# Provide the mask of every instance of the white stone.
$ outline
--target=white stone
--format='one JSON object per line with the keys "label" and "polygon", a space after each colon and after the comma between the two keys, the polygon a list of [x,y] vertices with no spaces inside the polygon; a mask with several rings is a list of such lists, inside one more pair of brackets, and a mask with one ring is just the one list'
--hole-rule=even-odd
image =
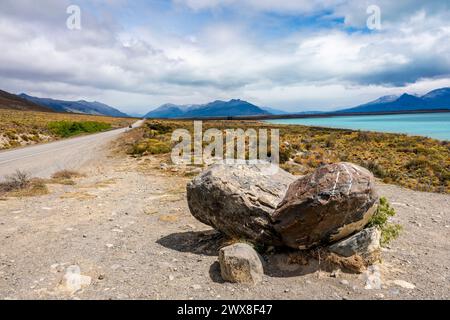
{"label": "white stone", "polygon": [[59,289],[68,293],[73,294],[82,289],[90,285],[92,280],[91,277],[87,276],[81,274],[81,268],[77,265],[72,265],[67,268],[59,287]]}
{"label": "white stone", "polygon": [[411,290],[414,289],[415,289],[416,286],[413,284],[403,280],[393,280],[395,281],[391,281],[391,283],[400,287]]}

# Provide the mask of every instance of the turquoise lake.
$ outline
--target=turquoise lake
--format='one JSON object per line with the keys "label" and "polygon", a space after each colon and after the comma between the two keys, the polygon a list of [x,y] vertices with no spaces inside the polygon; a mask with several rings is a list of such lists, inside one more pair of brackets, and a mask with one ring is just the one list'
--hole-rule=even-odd
{"label": "turquoise lake", "polygon": [[448,113],[403,114],[397,115],[355,116],[345,116],[335,117],[313,118],[285,119],[266,120],[267,122],[277,124],[292,124],[325,127],[351,129],[369,131],[373,131],[395,133],[403,133],[413,135],[425,136],[442,140],[446,140],[450,141],[450,112]]}

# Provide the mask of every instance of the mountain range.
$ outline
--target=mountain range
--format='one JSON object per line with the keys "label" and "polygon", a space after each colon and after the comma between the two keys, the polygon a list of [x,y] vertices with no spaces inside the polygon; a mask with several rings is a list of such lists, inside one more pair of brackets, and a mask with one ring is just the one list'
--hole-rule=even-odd
{"label": "mountain range", "polygon": [[[208,104],[190,105],[185,105],[165,104],[147,114],[145,118],[189,118],[243,116],[272,115],[284,115],[288,114],[292,115],[299,114],[297,115],[328,113],[330,112],[311,111],[299,112],[287,112],[267,107],[259,107],[243,100],[234,99],[227,102],[218,100]],[[410,111],[419,110],[450,109],[450,88],[441,88],[432,91],[422,96],[411,95],[406,93],[400,96],[383,96],[371,102],[355,107],[338,110],[330,113],[365,113],[369,112],[374,113]]]}
{"label": "mountain range", "polygon": [[217,100],[211,103],[194,105],[185,105],[165,104],[150,112],[144,117],[148,118],[190,118],[213,117],[249,116],[265,115],[269,115],[272,113],[262,108],[245,101],[237,99],[234,99],[229,101],[225,101]]}
{"label": "mountain range", "polygon": [[30,96],[23,93],[17,96],[35,104],[43,106],[57,112],[64,112],[84,114],[97,115],[103,115],[115,117],[128,117],[128,115],[112,107],[102,103],[98,102],[89,102],[84,100],[74,101],[70,101],[58,100],[47,98],[41,98]]}
{"label": "mountain range", "polygon": [[25,111],[35,111],[48,112],[52,112],[52,110],[46,107],[24,99],[19,96],[0,90],[0,109],[9,109]]}
{"label": "mountain range", "polygon": [[441,88],[432,91],[422,96],[411,95],[406,93],[399,96],[385,96],[368,103],[356,107],[335,111],[341,113],[356,112],[354,113],[369,112],[382,112],[405,111],[423,110],[444,109],[450,109],[450,88]]}
{"label": "mountain range", "polygon": [[[288,112],[268,107],[260,107],[246,101],[238,99],[227,101],[216,100],[210,103],[185,105],[165,104],[145,115],[146,118],[190,118],[256,116],[283,115],[297,115],[328,113],[319,111],[293,112]],[[120,117],[128,117],[128,115],[108,105],[98,102],[89,102],[84,100],[70,101],[34,97],[23,93],[19,95],[13,94],[0,90],[0,109],[8,109],[53,112],[63,112]],[[399,96],[390,95],[381,97],[371,102],[354,107],[337,110],[330,113],[372,113],[395,112],[422,110],[450,109],[450,87],[433,90],[422,96],[413,95],[405,93]]]}

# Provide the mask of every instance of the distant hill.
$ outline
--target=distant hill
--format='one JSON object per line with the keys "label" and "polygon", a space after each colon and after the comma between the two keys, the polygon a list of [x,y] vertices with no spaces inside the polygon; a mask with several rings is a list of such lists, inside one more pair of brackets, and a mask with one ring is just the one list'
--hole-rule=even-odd
{"label": "distant hill", "polygon": [[16,95],[0,90],[0,109],[7,109],[27,111],[53,112],[53,110],[41,105],[31,102]]}
{"label": "distant hill", "polygon": [[269,107],[259,107],[262,109],[273,115],[282,115],[289,114],[289,112],[273,108]]}
{"label": "distant hill", "polygon": [[89,102],[84,100],[74,101],[54,100],[56,99],[32,97],[23,93],[19,95],[19,97],[39,105],[41,105],[51,109],[57,112],[64,112],[84,114],[97,115],[102,115],[116,117],[128,117],[128,115],[112,107],[102,103],[98,102]]}
{"label": "distant hill", "polygon": [[346,113],[353,112],[357,113],[362,112],[384,112],[407,111],[422,110],[445,109],[450,109],[450,88],[440,88],[432,91],[422,96],[414,96],[406,93],[400,96],[385,96],[373,101],[356,107],[337,111],[339,113]]}
{"label": "distant hill", "polygon": [[234,99],[229,101],[222,101],[218,100],[210,103],[198,105],[184,105],[166,104],[148,113],[145,117],[148,118],[193,118],[216,117],[248,116],[265,115],[269,115],[271,113],[257,106],[245,101],[237,99]]}

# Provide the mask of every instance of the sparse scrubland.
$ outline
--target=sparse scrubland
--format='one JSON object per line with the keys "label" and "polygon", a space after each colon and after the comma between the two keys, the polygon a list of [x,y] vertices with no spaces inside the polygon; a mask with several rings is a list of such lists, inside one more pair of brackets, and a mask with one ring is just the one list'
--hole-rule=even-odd
{"label": "sparse scrubland", "polygon": [[76,184],[76,179],[85,176],[77,171],[63,170],[54,173],[50,179],[44,179],[32,177],[29,173],[18,170],[14,174],[4,177],[4,180],[0,182],[0,199],[3,199],[7,197],[14,197],[18,198],[40,196],[45,195],[49,193],[48,185],[52,185],[56,184],[61,185],[68,185],[72,186]]}
{"label": "sparse scrubland", "polygon": [[107,117],[103,116],[97,116],[73,114],[54,113],[8,110],[0,109],[0,149],[8,149],[21,146],[51,141],[86,133],[93,133],[126,126],[136,121],[135,119]]}
{"label": "sparse scrubland", "polygon": [[[308,174],[321,165],[343,161],[351,162],[367,168],[378,178],[386,183],[393,184],[420,191],[444,193],[450,193],[450,143],[429,138],[396,134],[382,133],[288,125],[276,125],[254,121],[203,121],[203,131],[212,128],[225,129],[240,128],[244,129],[276,128],[280,129],[280,158],[281,166],[292,173],[300,175]],[[184,128],[193,133],[193,121],[150,120],[133,134],[134,138],[128,141],[126,147],[128,153],[137,155],[169,153],[174,143],[170,141],[173,129]]]}

